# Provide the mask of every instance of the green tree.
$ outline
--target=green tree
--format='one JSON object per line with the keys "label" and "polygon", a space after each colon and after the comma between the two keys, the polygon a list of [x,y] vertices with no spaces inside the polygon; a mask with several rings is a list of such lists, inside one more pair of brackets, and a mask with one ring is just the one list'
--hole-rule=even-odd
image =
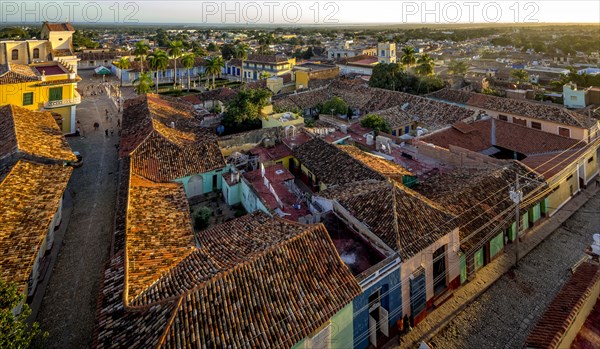
{"label": "green tree", "polygon": [[382,132],[390,133],[390,128],[386,121],[380,116],[375,114],[368,114],[362,118],[361,122],[361,126],[372,129],[377,133]]}
{"label": "green tree", "polygon": [[433,76],[435,63],[432,57],[428,54],[423,54],[418,58],[417,63],[418,65],[416,70],[417,74],[425,76],[432,75]]}
{"label": "green tree", "polygon": [[511,71],[511,76],[517,80],[517,84],[528,81],[529,76],[527,72],[523,69],[516,69]]}
{"label": "green tree", "polygon": [[140,63],[140,72],[143,73],[144,71],[144,62],[145,58],[148,54],[149,50],[149,46],[144,42],[143,41],[140,41],[136,42],[135,47],[133,51],[133,54],[139,59]]}
{"label": "green tree", "polygon": [[229,60],[234,57],[235,57],[237,52],[237,48],[235,45],[231,44],[225,44],[220,47],[221,56],[222,56],[224,60]]}
{"label": "green tree", "polygon": [[159,72],[164,72],[168,66],[169,58],[166,52],[162,50],[158,49],[155,52],[148,56],[148,60],[149,68],[156,73],[156,80],[155,84],[156,86],[156,93],[158,93],[159,81],[158,82],[159,76]]}
{"label": "green tree", "polygon": [[211,52],[215,52],[219,49],[217,45],[215,43],[211,42],[212,43],[209,43],[207,47],[207,51]]}
{"label": "green tree", "polygon": [[454,60],[449,63],[448,68],[448,72],[450,75],[463,77],[467,74],[468,65],[463,61]]}
{"label": "green tree", "polygon": [[348,107],[347,103],[342,99],[336,96],[329,100],[324,103],[323,104],[321,111],[323,113],[329,113],[333,112],[333,114],[340,115],[344,115],[347,113]]}
{"label": "green tree", "polygon": [[189,93],[191,83],[190,78],[190,69],[194,67],[195,61],[195,54],[193,53],[189,53],[185,55],[181,58],[182,64],[187,70],[187,90]]}
{"label": "green tree", "polygon": [[177,83],[177,58],[182,55],[183,51],[183,46],[182,42],[178,40],[174,40],[169,43],[168,48],[168,52],[169,56],[173,59],[174,65],[174,83],[173,87],[175,87]]}
{"label": "green tree", "polygon": [[120,75],[120,85],[123,86],[123,74],[125,73],[124,71],[125,69],[129,69],[130,65],[130,60],[127,58],[123,57],[119,59],[119,60],[116,64],[117,67],[121,70]]}
{"label": "green tree", "polygon": [[[38,323],[28,324],[27,319],[31,315],[31,310],[28,305],[24,302],[24,295],[20,293],[16,285],[12,283],[7,283],[0,277],[0,348],[30,348],[37,340],[42,340],[47,337],[47,333],[41,331]],[[22,303],[20,314],[14,315],[12,311]]]}
{"label": "green tree", "polygon": [[206,59],[206,72],[208,75],[212,75],[212,87],[214,88],[216,87],[215,80],[216,76],[220,74],[222,69],[225,65],[223,58],[220,56],[213,56],[215,57],[210,57]]}
{"label": "green tree", "polygon": [[135,88],[136,93],[140,95],[145,94],[151,91],[152,81],[152,80],[151,76],[147,73],[140,73],[139,77],[133,81]]}
{"label": "green tree", "polygon": [[416,52],[415,48],[410,46],[407,46],[402,49],[403,53],[401,57],[401,63],[408,67],[410,67],[416,64],[416,55],[415,57]]}
{"label": "green tree", "polygon": [[391,90],[395,90],[399,89],[402,85],[403,80],[406,74],[402,65],[397,63],[391,63],[389,64],[381,63],[376,65],[373,69],[371,77],[369,81],[369,86],[374,87],[382,88]]}
{"label": "green tree", "polygon": [[268,89],[243,89],[227,104],[227,108],[223,116],[222,123],[227,128],[226,132],[231,133],[237,131],[256,128],[260,128],[260,112],[264,106],[268,104],[271,93]]}

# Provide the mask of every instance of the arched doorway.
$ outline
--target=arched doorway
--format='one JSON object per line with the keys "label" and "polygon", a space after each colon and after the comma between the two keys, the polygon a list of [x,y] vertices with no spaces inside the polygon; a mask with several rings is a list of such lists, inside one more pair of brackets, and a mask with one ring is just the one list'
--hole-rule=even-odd
{"label": "arched doorway", "polygon": [[187,185],[187,189],[186,193],[188,198],[199,195],[203,194],[203,179],[202,175],[193,175],[189,180]]}

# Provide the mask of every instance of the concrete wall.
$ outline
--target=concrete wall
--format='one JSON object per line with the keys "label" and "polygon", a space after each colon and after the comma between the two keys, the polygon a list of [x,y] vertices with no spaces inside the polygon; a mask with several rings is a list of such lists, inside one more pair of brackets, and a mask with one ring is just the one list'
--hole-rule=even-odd
{"label": "concrete wall", "polygon": [[505,161],[497,159],[462,148],[454,146],[450,146],[450,149],[445,149],[432,144],[428,144],[422,141],[413,141],[413,145],[418,149],[418,153],[428,157],[436,159],[445,164],[455,167],[480,168],[495,168],[499,165],[503,165],[507,162]]}
{"label": "concrete wall", "polygon": [[401,269],[401,280],[403,280],[402,287],[402,303],[403,315],[410,316],[411,312],[410,295],[410,283],[408,282],[410,275],[420,267],[425,268],[426,288],[426,300],[428,301],[434,296],[433,281],[433,253],[439,248],[446,245],[446,260],[447,284],[460,276],[460,260],[458,252],[460,247],[460,243],[458,227],[441,238],[424,250],[409,259],[402,262]]}
{"label": "concrete wall", "polygon": [[224,156],[226,157],[237,151],[238,152],[247,151],[257,146],[265,139],[278,139],[282,133],[282,129],[278,127],[273,128],[259,129],[227,136],[219,138],[219,145]]}
{"label": "concrete wall", "polygon": [[[334,315],[333,315],[329,321],[330,331],[330,343],[328,347],[332,349],[347,349],[353,347],[353,304],[351,302],[343,308]],[[305,338],[292,347],[294,349],[311,349],[307,344]],[[302,329],[292,329],[292,331],[299,331]],[[317,329],[313,335],[319,332]]]}
{"label": "concrete wall", "polygon": [[248,213],[254,212],[260,210],[264,212],[269,215],[272,215],[268,209],[261,200],[258,194],[252,189],[250,184],[243,178],[241,178],[240,186],[241,202],[244,207]]}

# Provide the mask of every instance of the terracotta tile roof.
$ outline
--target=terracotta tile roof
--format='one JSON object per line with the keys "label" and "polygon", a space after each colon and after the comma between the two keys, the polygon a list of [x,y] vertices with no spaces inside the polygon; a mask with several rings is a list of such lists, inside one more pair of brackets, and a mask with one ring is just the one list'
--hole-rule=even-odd
{"label": "terracotta tile roof", "polygon": [[558,347],[563,337],[567,331],[573,324],[579,311],[580,311],[587,298],[591,296],[594,286],[599,282],[600,276],[600,267],[594,263],[586,262],[579,266],[571,277],[555,297],[546,310],[534,328],[529,334],[525,342],[526,348],[547,349],[553,349]]}
{"label": "terracotta tile roof", "polygon": [[450,101],[454,101],[474,107],[510,114],[518,115],[582,128],[589,128],[594,124],[594,120],[585,115],[572,111],[560,106],[533,101],[507,98],[475,93],[471,93],[469,99],[465,102],[463,102],[466,97],[465,93],[461,93],[459,97],[454,96],[455,92],[451,93],[446,91],[436,94],[434,93],[429,96],[444,99],[448,97]]}
{"label": "terracotta tile roof", "polygon": [[[209,130],[201,127],[190,104],[185,104],[176,99],[149,94],[127,101],[123,116],[123,131],[121,139],[120,152],[121,157],[131,155],[132,171],[154,181],[164,182],[195,174],[208,172],[225,166],[225,161],[220,151],[216,136]],[[171,127],[174,122],[175,128]]]}
{"label": "terracotta tile roof", "polygon": [[329,186],[345,184],[362,180],[370,179],[385,180],[384,176],[378,173],[335,146],[330,144],[325,141],[318,138],[315,138],[293,149],[294,156],[316,176],[318,180]]}
{"label": "terracotta tile roof", "polygon": [[[495,145],[511,150],[528,155],[533,154],[544,153],[567,149],[577,144],[577,140],[553,134],[500,120],[492,120],[488,119],[474,122],[464,126],[456,127],[460,124],[453,125],[453,127],[424,136],[421,140],[447,149],[452,145],[478,152],[489,148]],[[495,123],[496,135],[496,142],[492,145],[492,123]]]}
{"label": "terracotta tile roof", "polygon": [[439,129],[473,116],[474,111],[463,107],[423,97],[401,92],[369,87],[359,80],[351,80],[335,79],[325,87],[295,94],[292,94],[274,101],[274,106],[287,108],[294,106],[304,109],[315,108],[335,96],[342,98],[352,108],[357,108],[366,113],[372,113],[380,115],[393,126],[399,126],[413,121],[418,122],[430,130]]}
{"label": "terracotta tile roof", "polygon": [[150,285],[157,281],[166,272],[181,261],[194,250],[194,241],[189,208],[183,185],[178,183],[155,183],[132,174],[130,181],[127,215],[126,245],[127,269],[127,277],[126,302],[135,304],[135,299]]}
{"label": "terracotta tile roof", "polygon": [[[512,162],[501,169],[481,170],[457,170],[449,172],[440,173],[420,182],[414,189],[435,202],[449,212],[457,216],[456,224],[460,226],[461,247],[465,252],[478,249],[489,239],[489,235],[497,226],[514,213],[514,205],[507,195],[508,190],[514,183],[516,173],[538,181],[542,179],[531,173],[530,169],[516,162]],[[522,187],[524,195],[528,195],[547,187],[544,185],[535,185],[534,181],[527,186]],[[509,227],[510,223],[504,223],[501,228]]]}
{"label": "terracotta tile roof", "polygon": [[148,288],[145,293],[147,297],[132,308],[123,304],[123,256],[119,254],[114,256],[104,275],[103,289],[99,299],[97,328],[95,332],[94,348],[120,347],[257,347],[288,348],[318,328],[362,291],[355,279],[339,257],[323,225],[303,225],[279,219],[274,219],[258,212],[209,229],[197,235],[201,246]]}
{"label": "terracotta tile roof", "polygon": [[44,24],[43,25],[47,27],[49,31],[75,31],[75,28],[69,22],[63,23],[56,23],[44,22]]}
{"label": "terracotta tile roof", "polygon": [[350,155],[354,158],[373,170],[391,179],[397,180],[401,185],[403,176],[413,176],[412,173],[400,165],[373,154],[363,151],[356,147],[351,145],[347,146],[341,145],[338,147]]}
{"label": "terracotta tile roof", "polygon": [[401,106],[394,106],[384,110],[377,111],[375,114],[383,118],[391,129],[401,127],[405,125],[410,124],[415,121],[413,117],[408,113],[406,111],[402,110]]}
{"label": "terracotta tile roof", "polygon": [[221,88],[215,89],[201,93],[198,96],[201,101],[209,101],[216,100],[220,101],[224,103],[232,99],[237,95],[236,91],[228,87],[223,87]]}
{"label": "terracotta tile roof", "polygon": [[426,95],[429,97],[439,99],[451,102],[462,104],[467,104],[472,95],[472,93],[454,89],[448,88],[442,89]]}
{"label": "terracotta tile roof", "polygon": [[576,338],[573,341],[571,345],[571,349],[594,349],[600,347],[600,298],[598,298],[594,307],[579,331]]}
{"label": "terracotta tile roof", "polygon": [[75,161],[76,158],[58,126],[55,120],[49,112],[44,112],[32,111],[22,107],[12,105],[0,106],[0,159],[18,153],[38,159],[42,158],[44,159],[62,161]]}
{"label": "terracotta tile roof", "polygon": [[12,84],[29,82],[38,81],[39,77],[31,66],[22,64],[8,63],[4,67],[0,73],[0,85],[7,84]]}
{"label": "terracotta tile roof", "polygon": [[269,55],[253,54],[249,54],[247,59],[245,60],[246,62],[259,63],[268,63],[272,64],[277,63],[284,63],[288,62],[289,58],[285,56],[277,55]]}
{"label": "terracotta tile roof", "polygon": [[450,221],[454,218],[441,207],[427,198],[408,188],[385,181],[362,181],[349,184],[345,186],[324,191],[318,195],[331,199],[335,199],[355,217],[369,227],[371,231],[390,247],[398,252],[404,261],[424,250],[436,241],[453,230],[456,226]]}
{"label": "terracotta tile roof", "polygon": [[72,172],[72,168],[59,165],[46,165],[20,160],[11,169],[0,183],[0,238],[0,276],[5,280],[14,282],[18,285],[20,292],[26,290],[28,281],[34,262],[37,257],[40,246],[48,231]]}
{"label": "terracotta tile roof", "polygon": [[593,144],[589,144],[577,149],[554,151],[554,152],[539,154],[533,154],[529,155],[524,159],[520,161],[537,172],[541,176],[546,179],[549,179],[557,174],[575,162],[587,152]]}

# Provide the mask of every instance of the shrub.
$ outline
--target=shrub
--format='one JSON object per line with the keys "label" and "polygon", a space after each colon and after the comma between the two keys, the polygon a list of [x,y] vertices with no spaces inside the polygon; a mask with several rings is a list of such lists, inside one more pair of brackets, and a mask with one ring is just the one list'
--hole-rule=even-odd
{"label": "shrub", "polygon": [[206,229],[208,227],[209,219],[213,213],[212,210],[207,207],[202,207],[197,210],[192,214],[193,220],[194,228],[200,230]]}

